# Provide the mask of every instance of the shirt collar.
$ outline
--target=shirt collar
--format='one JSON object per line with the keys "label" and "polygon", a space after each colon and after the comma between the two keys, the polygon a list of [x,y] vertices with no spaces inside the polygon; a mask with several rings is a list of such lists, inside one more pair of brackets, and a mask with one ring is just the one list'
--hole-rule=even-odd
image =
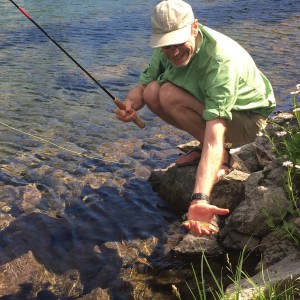
{"label": "shirt collar", "polygon": [[201,30],[199,28],[198,32],[197,39],[196,37],[195,49],[194,53],[198,53],[203,43],[203,35]]}

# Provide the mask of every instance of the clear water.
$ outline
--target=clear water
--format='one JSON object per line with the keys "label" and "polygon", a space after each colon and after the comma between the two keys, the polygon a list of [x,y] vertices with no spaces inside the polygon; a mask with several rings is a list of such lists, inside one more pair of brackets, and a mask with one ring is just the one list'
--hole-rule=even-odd
{"label": "clear water", "polygon": [[[15,217],[14,224],[22,224],[23,233],[28,235],[26,250],[31,249],[36,255],[41,248],[51,259],[41,261],[50,269],[63,271],[78,267],[88,292],[96,286],[87,284],[89,277],[98,274],[93,265],[115,264],[114,279],[118,278],[122,263],[118,259],[113,263],[111,259],[116,253],[108,250],[96,258],[88,251],[81,253],[82,244],[88,244],[90,250],[96,245],[105,249],[105,243],[127,241],[132,249],[136,247],[132,241],[149,239],[154,236],[160,242],[164,231],[173,215],[162,210],[165,204],[152,190],[146,179],[154,167],[166,167],[177,155],[176,145],[190,140],[187,135],[165,124],[145,108],[139,114],[147,127],[142,130],[132,124],[123,124],[114,118],[114,102],[98,87],[70,60],[7,0],[2,0],[0,4],[0,102],[0,144],[2,188],[13,186],[17,179],[23,184],[36,183],[43,197],[37,207],[41,211],[58,211],[68,225],[64,236],[57,235],[62,248],[57,251],[57,244],[48,246],[42,237],[47,234],[56,236],[59,231],[48,216],[42,219],[48,225],[46,233],[43,226],[35,225],[36,215],[25,214],[15,209],[17,199],[2,200],[0,207],[4,202],[12,209],[4,212]],[[126,0],[96,1],[63,0],[49,1],[24,0],[17,3],[40,25],[101,83],[116,97],[124,99],[128,90],[136,84],[140,72],[147,64],[152,51],[148,46],[150,29],[149,16],[157,1],[130,1]],[[290,92],[299,81],[300,49],[300,11],[299,1],[290,0],[242,1],[201,1],[191,0],[191,4],[200,22],[230,36],[242,44],[252,55],[260,68],[272,82],[278,102],[278,110],[287,110],[291,108]],[[25,132],[74,151],[87,153],[87,159],[36,139]],[[13,229],[8,228],[1,232],[9,242]],[[110,288],[110,282],[100,280],[97,284],[103,288]],[[10,259],[14,259],[23,252],[11,253]],[[54,257],[59,260],[58,266],[49,262]],[[66,245],[67,241],[75,250],[71,253]],[[82,268],[86,259],[94,262]],[[34,234],[29,232],[36,226]],[[41,237],[37,242],[36,233]]]}

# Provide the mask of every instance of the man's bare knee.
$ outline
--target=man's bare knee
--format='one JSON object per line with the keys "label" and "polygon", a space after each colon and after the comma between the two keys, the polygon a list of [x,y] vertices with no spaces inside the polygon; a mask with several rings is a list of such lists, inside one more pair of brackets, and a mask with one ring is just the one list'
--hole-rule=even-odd
{"label": "man's bare knee", "polygon": [[162,108],[167,108],[169,111],[170,106],[175,106],[177,102],[177,104],[181,104],[180,97],[178,97],[178,92],[179,94],[181,89],[175,85],[169,82],[168,82],[166,83],[165,83],[161,86],[159,94],[159,98],[161,103]]}
{"label": "man's bare knee", "polygon": [[182,108],[191,110],[197,112],[201,117],[204,107],[203,103],[199,101],[191,94],[185,90],[169,82],[167,82],[161,86],[159,96],[162,108],[166,108],[169,112],[170,108],[177,109],[182,109]]}

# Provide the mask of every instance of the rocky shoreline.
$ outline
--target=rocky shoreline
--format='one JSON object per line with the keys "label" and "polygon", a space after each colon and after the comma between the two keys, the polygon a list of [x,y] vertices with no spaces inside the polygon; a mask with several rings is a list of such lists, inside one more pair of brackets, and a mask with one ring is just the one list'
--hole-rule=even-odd
{"label": "rocky shoreline", "polygon": [[[236,149],[230,149],[237,166],[235,169],[214,185],[211,197],[211,204],[230,209],[230,215],[219,218],[220,231],[218,235],[210,237],[195,237],[183,231],[180,221],[173,225],[166,237],[165,252],[174,255],[187,255],[198,257],[203,253],[211,258],[215,257],[217,261],[221,254],[236,251],[254,253],[262,258],[256,265],[252,265],[249,270],[254,275],[250,278],[263,292],[267,293],[268,284],[277,285],[283,285],[288,282],[292,282],[296,287],[300,288],[300,249],[289,240],[283,227],[283,219],[294,229],[295,239],[300,239],[300,218],[294,218],[290,213],[292,203],[288,199],[283,186],[283,175],[287,170],[282,164],[282,158],[276,158],[269,139],[271,137],[279,147],[282,138],[277,133],[287,126],[296,128],[296,121],[292,113],[279,113],[267,127],[266,132],[269,138],[264,135],[259,137],[252,143]],[[189,198],[192,193],[197,166],[191,166],[180,168],[173,164],[166,169],[154,170],[149,179],[154,189],[161,197],[167,201],[172,208],[179,212],[185,212],[188,206]],[[254,299],[258,292],[247,280],[242,280],[241,285],[240,299]],[[227,287],[226,292],[234,295],[236,287],[232,284]],[[187,144],[180,147],[185,151],[195,144],[192,141],[192,145]],[[271,230],[270,221],[273,227],[277,226],[277,230]],[[215,270],[218,274],[220,264]],[[186,282],[191,278],[184,278]]]}

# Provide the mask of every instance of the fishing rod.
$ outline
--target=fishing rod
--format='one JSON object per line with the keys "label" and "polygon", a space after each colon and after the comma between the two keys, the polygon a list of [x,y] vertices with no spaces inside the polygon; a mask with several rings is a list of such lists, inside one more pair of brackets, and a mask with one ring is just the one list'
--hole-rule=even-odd
{"label": "fishing rod", "polygon": [[[13,0],[8,0],[21,11],[23,15],[25,15],[27,19],[28,19],[41,31],[62,51],[88,76],[107,94],[113,101],[116,105],[116,106],[122,110],[125,110],[126,108],[125,104],[119,99],[115,97],[102,85],[80,64],[59,44],[38,24],[36,23],[24,9],[16,4]],[[137,115],[133,121],[135,124],[141,128],[145,128],[145,125]]]}

